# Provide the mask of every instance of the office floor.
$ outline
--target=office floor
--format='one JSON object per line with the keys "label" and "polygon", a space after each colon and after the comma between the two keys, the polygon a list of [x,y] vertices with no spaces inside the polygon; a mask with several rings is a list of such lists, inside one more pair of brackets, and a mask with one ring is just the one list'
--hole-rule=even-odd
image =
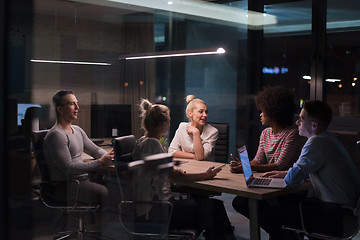
{"label": "office floor", "polygon": [[[38,240],[46,240],[51,239],[57,234],[53,234],[60,230],[60,226],[54,227],[53,224],[54,220],[54,216],[56,216],[56,211],[49,209],[45,207],[38,201],[34,201],[34,213],[33,232],[33,239]],[[249,231],[248,219],[239,214],[232,208],[231,203],[234,195],[227,194],[223,194],[217,198],[223,200],[229,217],[232,224],[235,228],[234,232],[237,240],[250,240]],[[106,236],[112,236],[112,239],[127,239],[126,234],[121,231],[121,226],[116,220],[111,223],[107,225],[103,233]],[[261,239],[268,240],[268,234],[261,229]],[[360,240],[360,233],[353,239],[356,240]],[[77,222],[73,221],[69,224],[76,226]],[[199,240],[204,240],[203,236],[199,236]]]}
{"label": "office floor", "polygon": [[[237,240],[246,240],[250,239],[249,226],[249,220],[245,217],[235,211],[232,206],[232,201],[235,196],[236,195],[226,194],[223,193],[221,196],[215,198],[221,199],[223,201],[228,214],[228,216],[233,226],[235,227],[234,232]],[[261,239],[267,240],[268,239],[268,235],[265,231],[261,230]]]}

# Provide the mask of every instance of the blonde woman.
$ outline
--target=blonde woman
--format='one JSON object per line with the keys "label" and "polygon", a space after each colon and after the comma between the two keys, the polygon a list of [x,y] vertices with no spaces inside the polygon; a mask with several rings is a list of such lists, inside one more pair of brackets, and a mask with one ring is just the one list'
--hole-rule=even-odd
{"label": "blonde woman", "polygon": [[[204,198],[200,199],[187,199],[175,200],[170,188],[170,180],[174,181],[195,180],[209,179],[214,178],[221,169],[217,169],[213,166],[206,169],[205,171],[197,173],[187,173],[174,169],[165,176],[157,176],[149,180],[142,176],[144,185],[139,189],[141,193],[139,196],[143,199],[137,199],[147,201],[153,199],[165,200],[169,201],[173,204],[173,208],[169,228],[172,229],[180,229],[193,228],[206,231],[205,240],[235,240],[231,225],[222,201],[215,199]],[[153,104],[145,99],[141,99],[140,107],[142,122],[142,126],[145,131],[145,135],[138,139],[133,151],[133,156],[134,160],[144,159],[147,156],[166,152],[159,139],[168,132],[170,125],[170,116],[168,107],[160,104]],[[158,211],[150,209],[143,209],[137,213],[147,216],[158,215]],[[154,189],[156,191],[149,192],[150,189]]]}
{"label": "blonde woman", "polygon": [[171,143],[169,148],[169,152],[173,154],[174,157],[185,158],[190,158],[198,160],[205,160],[214,161],[215,159],[213,149],[215,145],[216,141],[218,137],[218,130],[210,125],[206,123],[208,116],[208,110],[205,102],[197,97],[196,99],[194,95],[189,95],[186,97],[186,101],[188,104],[186,110],[186,115],[190,122],[182,122],[179,126]]}

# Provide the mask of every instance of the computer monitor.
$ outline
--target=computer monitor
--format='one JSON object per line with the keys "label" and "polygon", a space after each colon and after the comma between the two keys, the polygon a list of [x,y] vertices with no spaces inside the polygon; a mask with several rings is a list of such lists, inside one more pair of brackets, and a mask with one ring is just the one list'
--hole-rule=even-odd
{"label": "computer monitor", "polygon": [[17,124],[18,126],[22,126],[22,121],[25,117],[26,112],[28,108],[33,107],[41,108],[41,105],[39,104],[23,103],[18,103],[17,106]]}
{"label": "computer monitor", "polygon": [[131,105],[91,105],[91,138],[108,138],[129,135],[131,134]]}

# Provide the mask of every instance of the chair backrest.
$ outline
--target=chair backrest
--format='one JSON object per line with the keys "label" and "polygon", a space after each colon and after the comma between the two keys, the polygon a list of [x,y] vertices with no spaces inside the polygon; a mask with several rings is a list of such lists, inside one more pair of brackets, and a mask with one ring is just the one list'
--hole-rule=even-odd
{"label": "chair backrest", "polygon": [[45,205],[52,208],[55,207],[66,207],[66,182],[62,183],[56,181],[56,185],[58,189],[63,189],[59,192],[62,192],[61,196],[54,193],[54,182],[50,182],[50,175],[48,167],[46,163],[44,154],[43,145],[44,139],[49,130],[41,130],[39,131],[33,131],[31,136],[32,142],[33,151],[35,156],[37,167],[39,171],[41,178],[40,192],[40,196],[42,200]]}
{"label": "chair backrest", "polygon": [[357,208],[340,205],[339,204],[322,202],[317,200],[308,199],[301,202],[301,213],[302,219],[303,229],[306,235],[310,237],[314,237],[322,239],[350,239],[354,236],[359,232],[359,221],[360,217],[359,215],[360,199],[359,199]]}
{"label": "chair backrest", "polygon": [[160,174],[167,174],[173,167],[174,166],[173,157],[171,153],[158,153],[160,154],[156,154],[148,156],[143,159],[145,160],[144,167],[144,171],[149,174],[153,176],[157,176]]}
{"label": "chair backrest", "polygon": [[214,151],[215,157],[215,161],[218,162],[228,163],[229,149],[229,124],[227,123],[221,123],[209,122],[210,125],[218,129],[218,139],[217,139]]}
{"label": "chair backrest", "polygon": [[118,167],[126,165],[128,163],[133,161],[132,154],[135,144],[135,136],[133,135],[126,135],[128,136],[123,136],[115,138],[112,141],[115,157],[114,156],[115,164]]}
{"label": "chair backrest", "polygon": [[156,154],[145,158],[145,160],[139,160],[128,163],[127,171],[130,176],[134,193],[139,189],[143,189],[147,194],[143,192],[138,192],[139,195],[135,194],[134,197],[129,200],[122,201],[119,207],[119,215],[121,224],[128,233],[134,236],[141,236],[145,239],[167,239],[168,229],[172,211],[172,204],[167,201],[159,201],[151,199],[153,194],[147,190],[155,191],[151,184],[155,184],[151,179],[163,174],[167,174],[173,168],[172,155],[173,154],[164,153],[160,154]]}
{"label": "chair backrest", "polygon": [[155,192],[153,184],[156,184],[154,179],[159,178],[161,176],[167,175],[169,171],[173,168],[174,164],[172,154],[168,153],[161,153],[159,154],[155,154],[147,157],[143,160],[139,160],[128,163],[126,167],[123,168],[122,172],[118,175],[121,179],[120,183],[121,183],[120,187],[122,188],[124,199],[128,200],[139,201],[149,201]]}
{"label": "chair backrest", "polygon": [[133,161],[132,154],[135,144],[135,135],[126,135],[128,136],[123,136],[112,139],[112,143],[114,151],[114,164],[116,167],[116,172],[117,176],[116,177],[119,181],[118,183],[120,188],[123,195],[123,199],[128,200],[132,200],[133,193],[133,186],[132,177],[128,170],[128,164]]}
{"label": "chair backrest", "polygon": [[43,148],[43,142],[45,137],[49,130],[42,130],[38,131],[33,131],[31,137],[33,146],[33,150],[38,168],[41,176],[41,180],[44,182],[45,181],[49,181],[50,179],[49,175],[49,171],[45,161],[45,158]]}

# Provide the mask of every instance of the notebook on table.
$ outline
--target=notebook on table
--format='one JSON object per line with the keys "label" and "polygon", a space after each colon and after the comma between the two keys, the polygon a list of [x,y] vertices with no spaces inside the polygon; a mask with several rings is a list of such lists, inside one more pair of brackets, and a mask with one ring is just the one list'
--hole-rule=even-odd
{"label": "notebook on table", "polygon": [[274,188],[286,188],[286,185],[283,179],[275,178],[257,178],[253,176],[252,170],[250,164],[250,162],[247,151],[246,146],[242,146],[242,147],[238,149],[239,157],[241,161],[243,172],[247,186],[248,187],[253,187]]}

